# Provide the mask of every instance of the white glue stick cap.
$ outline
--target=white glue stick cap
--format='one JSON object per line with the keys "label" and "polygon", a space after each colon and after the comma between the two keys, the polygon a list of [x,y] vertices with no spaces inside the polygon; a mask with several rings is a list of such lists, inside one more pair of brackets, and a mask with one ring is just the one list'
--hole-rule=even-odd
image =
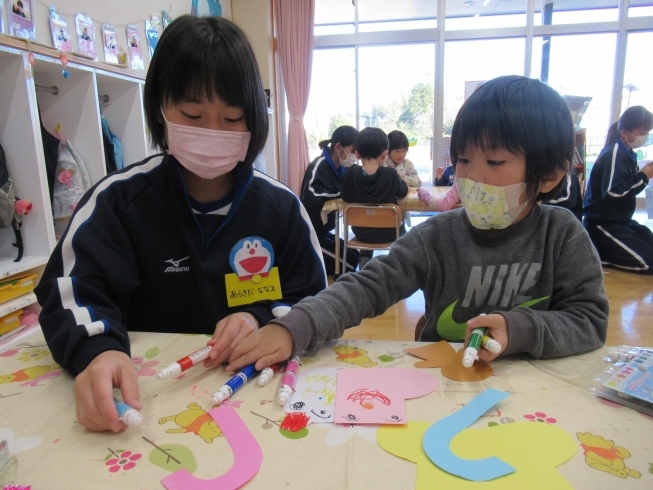
{"label": "white glue stick cap", "polygon": [[463,358],[462,363],[465,368],[470,368],[473,364],[476,359],[476,353],[475,349],[471,348],[467,348],[464,354]]}
{"label": "white glue stick cap", "polygon": [[488,350],[493,353],[499,353],[501,350],[501,345],[496,340],[492,339],[488,339],[486,342],[484,347]]}
{"label": "white glue stick cap", "polygon": [[122,421],[127,425],[131,427],[135,427],[141,424],[143,419],[141,414],[137,410],[133,409],[129,409],[125,411],[120,419]]}

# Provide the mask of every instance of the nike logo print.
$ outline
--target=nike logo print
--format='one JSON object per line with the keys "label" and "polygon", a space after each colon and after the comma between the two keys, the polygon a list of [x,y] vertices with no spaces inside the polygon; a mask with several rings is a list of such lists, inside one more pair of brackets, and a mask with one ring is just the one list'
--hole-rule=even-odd
{"label": "nike logo print", "polygon": [[[453,313],[458,300],[456,300],[443,311],[438,319],[436,326],[436,329],[439,335],[446,340],[453,341],[458,341],[465,338],[467,326],[466,322],[458,323],[453,318]],[[515,306],[517,308],[528,308],[551,297],[548,295],[541,298],[537,298]]]}

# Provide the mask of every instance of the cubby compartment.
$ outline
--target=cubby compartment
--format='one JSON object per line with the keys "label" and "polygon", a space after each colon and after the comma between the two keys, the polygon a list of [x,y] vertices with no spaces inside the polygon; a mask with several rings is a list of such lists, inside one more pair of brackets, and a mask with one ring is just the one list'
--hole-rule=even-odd
{"label": "cubby compartment", "polygon": [[11,227],[0,230],[0,279],[46,264],[55,243],[52,215],[36,105],[36,99],[30,66],[26,52],[4,46],[0,46],[0,138],[0,142],[4,150],[10,177],[13,181],[16,194],[19,198],[28,199],[32,204],[32,208],[27,216],[22,217],[22,227],[21,232],[24,245],[24,254],[21,262],[14,262],[17,256],[17,250],[12,244],[16,241],[14,231]]}
{"label": "cubby compartment", "polygon": [[125,167],[138,162],[148,157],[148,144],[144,129],[145,126],[142,95],[142,82],[136,82],[132,79],[115,74],[97,70],[96,74],[101,114],[106,118],[112,131],[122,143],[122,156]]}
{"label": "cubby compartment", "polygon": [[61,124],[64,134],[84,161],[93,185],[106,175],[101,128],[98,96],[94,70],[71,63],[64,68],[71,74],[65,79],[62,74],[63,67],[59,59],[39,55],[33,68],[37,96],[44,128],[53,134],[56,125]]}

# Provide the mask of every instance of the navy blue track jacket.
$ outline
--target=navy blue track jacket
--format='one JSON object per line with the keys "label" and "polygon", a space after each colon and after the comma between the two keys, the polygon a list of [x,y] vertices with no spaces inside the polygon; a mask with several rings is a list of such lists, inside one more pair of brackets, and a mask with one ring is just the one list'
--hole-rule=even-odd
{"label": "navy blue track jacket", "polygon": [[[90,361],[105,350],[117,350],[130,354],[128,331],[199,333],[212,334],[218,321],[230,314],[240,311],[250,312],[263,325],[306,296],[313,295],[327,286],[320,246],[307,214],[297,197],[284,185],[260,172],[236,167],[233,199],[230,209],[217,230],[209,239],[205,237],[190,205],[181,171],[174,157],[157,155],[106,177],[86,193],[77,207],[68,228],[53,252],[40,283],[35,291],[42,308],[40,322],[54,359],[74,375],[83,371]],[[247,237],[262,237],[270,243],[274,251],[274,266],[278,267],[283,299],[228,308],[225,275],[234,272],[229,265],[229,255],[236,242]]]}

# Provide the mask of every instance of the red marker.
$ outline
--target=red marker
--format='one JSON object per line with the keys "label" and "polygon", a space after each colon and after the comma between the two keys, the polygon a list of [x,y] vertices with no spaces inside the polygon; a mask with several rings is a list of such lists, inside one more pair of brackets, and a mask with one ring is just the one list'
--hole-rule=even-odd
{"label": "red marker", "polygon": [[183,358],[182,358],[163,369],[157,374],[157,379],[163,380],[175,376],[208,358],[210,352],[213,346],[207,346],[194,352]]}

